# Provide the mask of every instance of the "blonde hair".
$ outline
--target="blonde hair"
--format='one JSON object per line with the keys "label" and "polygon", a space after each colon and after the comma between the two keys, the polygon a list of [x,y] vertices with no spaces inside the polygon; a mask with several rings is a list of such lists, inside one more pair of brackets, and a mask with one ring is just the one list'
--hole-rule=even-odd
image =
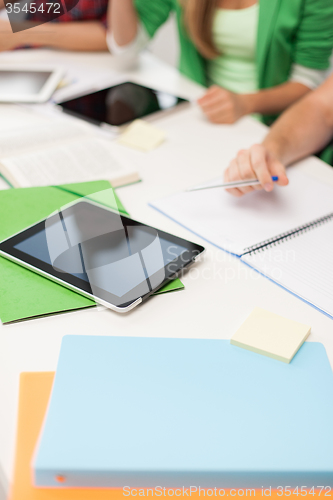
{"label": "blonde hair", "polygon": [[214,46],[212,34],[213,20],[214,13],[217,7],[218,0],[183,0],[184,12],[184,19],[185,25],[190,37],[198,50],[205,58],[212,59],[218,56],[217,48]]}

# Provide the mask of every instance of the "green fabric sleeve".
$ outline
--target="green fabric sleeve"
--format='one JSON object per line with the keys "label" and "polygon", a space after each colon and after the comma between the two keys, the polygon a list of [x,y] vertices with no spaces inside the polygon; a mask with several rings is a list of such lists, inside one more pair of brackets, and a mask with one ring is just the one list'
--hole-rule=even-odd
{"label": "green fabric sleeve", "polygon": [[171,0],[135,0],[134,4],[137,11],[140,22],[143,24],[149,36],[153,37],[156,31],[165,23],[168,18],[170,13],[174,8],[174,2]]}
{"label": "green fabric sleeve", "polygon": [[294,54],[294,63],[320,70],[328,69],[333,46],[333,0],[304,0],[302,20],[301,21],[296,36]]}

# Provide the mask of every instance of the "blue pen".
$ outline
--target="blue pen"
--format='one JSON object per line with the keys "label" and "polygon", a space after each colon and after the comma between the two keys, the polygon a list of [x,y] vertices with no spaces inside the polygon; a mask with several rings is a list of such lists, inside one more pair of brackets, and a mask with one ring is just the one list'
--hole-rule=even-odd
{"label": "blue pen", "polygon": [[[252,186],[260,184],[260,182],[257,178],[253,180],[241,181],[237,181],[220,184],[203,185],[201,186],[187,189],[187,191],[194,191],[210,189],[217,188],[234,188]],[[273,176],[272,179],[273,182],[276,182],[280,179],[276,176]]]}

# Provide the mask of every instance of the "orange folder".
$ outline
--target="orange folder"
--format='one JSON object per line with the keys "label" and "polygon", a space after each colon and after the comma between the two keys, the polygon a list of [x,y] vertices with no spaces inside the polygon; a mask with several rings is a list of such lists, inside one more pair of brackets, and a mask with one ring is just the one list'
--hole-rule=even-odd
{"label": "orange folder", "polygon": [[[14,469],[14,475],[9,500],[126,500],[124,499],[135,500],[135,496],[126,496],[122,489],[68,489],[34,488],[32,482],[31,461],[46,411],[53,383],[54,372],[39,373],[22,373],[20,379],[19,407],[15,464]],[[186,498],[196,500],[203,499],[220,499],[228,497],[232,500],[266,499],[277,500],[288,497],[273,491],[268,495],[263,495],[261,490],[252,491],[252,495],[246,494],[246,490],[240,490],[240,495],[234,490],[225,490],[225,496],[216,495],[212,490],[201,491],[200,495],[196,493],[185,495]],[[163,500],[172,498],[167,491],[160,496],[147,494],[147,490],[138,490],[136,497],[159,499]],[[309,494],[303,498],[312,500],[320,497],[317,491],[315,495]],[[289,500],[295,500],[299,497],[293,494],[289,496]],[[185,498],[182,494],[177,498]],[[321,497],[326,494],[323,490]]]}
{"label": "orange folder", "polygon": [[20,379],[20,387],[16,453],[14,471],[14,476],[10,493],[9,500],[116,500],[125,499],[122,489],[53,489],[35,488],[32,484],[32,471],[30,466],[35,447],[39,436],[46,411],[53,383],[54,373],[49,372],[45,373],[40,372],[38,373],[22,373]]}

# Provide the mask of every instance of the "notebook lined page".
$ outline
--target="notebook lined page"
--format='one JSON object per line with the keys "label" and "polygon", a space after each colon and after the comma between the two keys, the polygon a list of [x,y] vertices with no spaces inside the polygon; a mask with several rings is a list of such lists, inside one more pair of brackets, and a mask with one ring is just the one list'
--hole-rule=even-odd
{"label": "notebook lined page", "polygon": [[234,198],[222,188],[190,192],[181,192],[154,202],[150,205],[199,236],[218,247],[240,256],[246,252],[248,248],[292,230],[333,212],[333,191],[332,187],[304,174],[294,167],[288,169],[289,185],[285,187],[276,186],[273,192],[255,191],[241,198]]}
{"label": "notebook lined page", "polygon": [[305,300],[333,317],[333,216],[329,221],[286,240],[282,240],[280,244],[242,256],[242,260],[263,274]]}

